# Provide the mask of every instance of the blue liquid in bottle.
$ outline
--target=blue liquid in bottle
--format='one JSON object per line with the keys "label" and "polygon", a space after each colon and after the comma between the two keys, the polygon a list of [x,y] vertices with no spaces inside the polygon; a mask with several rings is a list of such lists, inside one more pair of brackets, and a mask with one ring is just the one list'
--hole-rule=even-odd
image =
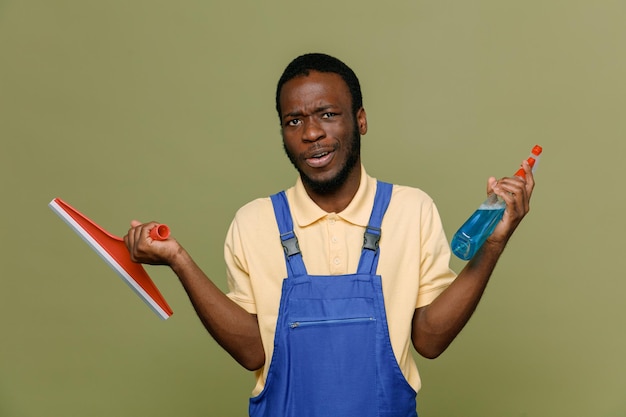
{"label": "blue liquid in bottle", "polygon": [[502,217],[506,208],[506,204],[502,201],[497,199],[493,196],[486,200],[459,229],[454,236],[451,243],[451,247],[454,254],[462,260],[468,260],[472,258],[485,241],[491,234]]}

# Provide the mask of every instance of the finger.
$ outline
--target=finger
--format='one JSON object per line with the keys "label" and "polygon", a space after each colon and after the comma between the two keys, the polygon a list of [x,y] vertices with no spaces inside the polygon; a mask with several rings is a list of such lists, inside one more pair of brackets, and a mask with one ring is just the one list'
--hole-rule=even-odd
{"label": "finger", "polygon": [[507,194],[508,194],[510,199],[506,204],[511,204],[512,208],[516,211],[523,217],[529,210],[530,192],[527,187],[528,187],[527,183],[523,180],[519,178],[515,178],[511,181],[507,182],[506,187]]}
{"label": "finger", "polygon": [[496,178],[494,177],[489,177],[487,184],[487,195],[488,195],[494,192],[494,188],[495,188],[498,182]]}
{"label": "finger", "polygon": [[135,225],[129,230],[129,234],[132,238],[131,240],[133,244],[133,248],[135,252],[138,250],[138,246],[141,245],[142,240],[143,242],[142,236],[144,233],[143,229],[145,228],[145,225],[139,222],[134,221],[136,223],[130,222]]}
{"label": "finger", "polygon": [[535,184],[534,175],[532,171],[532,168],[529,163],[525,160],[522,165],[524,169],[526,178],[526,189],[528,193],[529,197],[531,194]]}
{"label": "finger", "polygon": [[137,221],[134,221],[130,224],[134,226],[129,230],[128,235],[128,239],[129,243],[127,246],[129,250],[132,262],[141,262],[143,256],[144,250],[144,245],[145,237],[143,236],[146,232],[145,231],[145,225]]}
{"label": "finger", "polygon": [[499,180],[494,188],[494,192],[506,202],[508,206],[513,209],[517,207],[525,207],[526,193],[525,182],[520,178],[517,177],[511,178],[506,177]]}
{"label": "finger", "polygon": [[145,241],[148,234],[148,230],[149,230],[146,225],[147,224],[141,224],[141,225],[135,228],[135,236],[137,240],[137,242],[141,242],[142,243]]}
{"label": "finger", "polygon": [[127,247],[130,249],[133,244],[135,241],[136,234],[136,230],[141,224],[142,223],[136,220],[131,220],[130,225],[130,227],[127,233],[123,238],[125,242]]}
{"label": "finger", "polygon": [[[155,239],[150,233],[157,228],[160,224],[154,221],[145,223],[141,224],[133,229],[135,234],[135,238],[138,244],[140,250],[147,250],[147,246],[152,246],[152,244],[156,241],[164,239]],[[164,227],[167,228],[167,226]]]}
{"label": "finger", "polygon": [[131,255],[131,259],[133,256],[135,244],[134,228],[130,228],[132,229],[129,229],[125,236],[123,238],[126,247]]}

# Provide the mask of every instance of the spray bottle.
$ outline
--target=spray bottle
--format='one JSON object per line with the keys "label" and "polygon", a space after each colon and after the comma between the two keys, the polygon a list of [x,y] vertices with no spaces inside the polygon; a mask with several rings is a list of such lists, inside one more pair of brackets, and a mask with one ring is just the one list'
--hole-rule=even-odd
{"label": "spray bottle", "polygon": [[[504,213],[506,206],[505,202],[495,194],[491,193],[488,197],[464,224],[460,228],[454,236],[451,242],[452,252],[458,257],[463,260],[470,260],[491,234],[502,217]],[[536,145],[532,150],[527,160],[534,174],[540,156],[542,152],[542,146]],[[513,175],[525,178],[525,171],[521,168]]]}

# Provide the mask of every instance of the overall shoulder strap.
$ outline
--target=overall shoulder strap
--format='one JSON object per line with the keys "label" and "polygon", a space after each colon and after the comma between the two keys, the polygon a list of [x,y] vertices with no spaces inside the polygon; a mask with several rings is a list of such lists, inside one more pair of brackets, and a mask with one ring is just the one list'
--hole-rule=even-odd
{"label": "overall shoulder strap", "polygon": [[270,197],[272,202],[276,219],[278,224],[281,241],[285,254],[288,276],[289,277],[307,274],[299,247],[297,238],[293,230],[293,223],[288,203],[285,192],[282,191]]}
{"label": "overall shoulder strap", "polygon": [[379,252],[380,252],[379,243],[381,235],[381,228],[382,220],[390,202],[393,186],[394,185],[378,180],[374,203],[369,222],[364,234],[364,242],[361,256],[358,267],[357,273],[370,274],[375,274],[377,268]]}

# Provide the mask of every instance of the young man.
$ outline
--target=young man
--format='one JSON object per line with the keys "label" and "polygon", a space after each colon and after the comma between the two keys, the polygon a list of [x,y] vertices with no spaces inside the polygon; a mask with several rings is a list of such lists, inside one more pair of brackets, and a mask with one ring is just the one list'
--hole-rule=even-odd
{"label": "young man", "polygon": [[299,174],[297,184],[283,193],[253,201],[239,210],[226,237],[225,250],[230,292],[225,296],[203,273],[176,240],[152,241],[148,232],[156,224],[133,222],[125,240],[135,262],[169,265],[183,284],[202,322],[217,342],[247,369],[256,371],[256,385],[250,403],[250,416],[416,416],[415,397],[421,383],[411,352],[411,345],[424,357],[434,358],[442,353],[466,324],[479,301],[497,261],[511,235],[528,211],[534,180],[528,163],[522,163],[527,178],[489,178],[488,189],[507,201],[506,212],[488,241],[457,276],[448,268],[450,252],[435,205],[426,194],[415,188],[386,184],[368,176],[360,161],[360,137],[368,131],[358,78],[343,62],[324,54],[306,54],[290,62],[279,81],[275,98],[285,151]]}

